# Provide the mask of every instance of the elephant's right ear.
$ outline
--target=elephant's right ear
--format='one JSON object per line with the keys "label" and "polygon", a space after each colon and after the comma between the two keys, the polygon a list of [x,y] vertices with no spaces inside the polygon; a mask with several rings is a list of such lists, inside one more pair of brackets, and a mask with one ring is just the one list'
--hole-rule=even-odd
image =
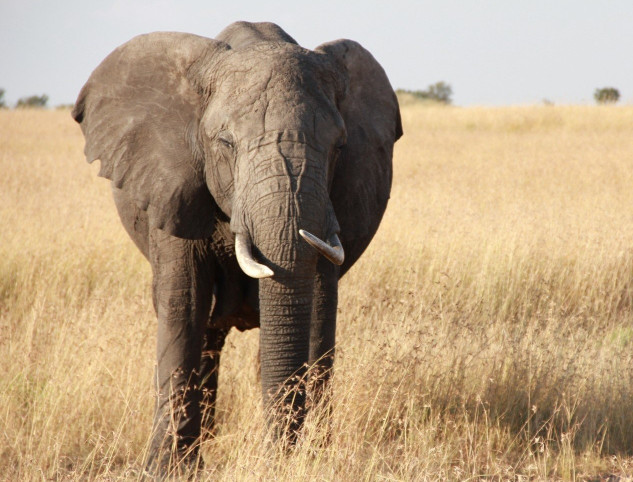
{"label": "elephant's right ear", "polygon": [[96,68],[82,89],[72,112],[73,118],[80,124],[86,140],[85,154],[89,163],[101,159],[100,176],[110,179],[116,187],[125,191],[135,200],[141,209],[147,210],[153,225],[173,235],[186,238],[200,238],[210,236],[213,230],[214,202],[205,184],[203,150],[198,146],[197,133],[203,107],[206,85],[201,85],[195,76],[207,68],[221,52],[230,48],[224,43],[190,34],[159,32],[137,37],[116,49]]}

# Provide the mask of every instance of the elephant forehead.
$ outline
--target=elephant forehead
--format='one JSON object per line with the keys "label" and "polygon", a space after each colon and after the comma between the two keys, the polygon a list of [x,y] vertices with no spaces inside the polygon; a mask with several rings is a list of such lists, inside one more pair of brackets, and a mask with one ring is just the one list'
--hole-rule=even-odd
{"label": "elephant forehead", "polygon": [[225,58],[222,65],[229,68],[241,67],[241,70],[257,68],[262,69],[269,66],[271,70],[279,70],[282,66],[307,68],[316,67],[318,63],[316,58],[311,51],[297,45],[280,42],[266,42],[264,43],[258,43],[247,48],[231,50],[229,55]]}
{"label": "elephant forehead", "polygon": [[255,177],[260,178],[268,176],[300,177],[304,174],[316,179],[323,178],[325,171],[325,152],[309,145],[307,136],[301,132],[293,131],[280,131],[267,133],[252,140],[248,143],[250,147],[247,153],[247,160]]}
{"label": "elephant forehead", "polygon": [[309,51],[295,45],[271,43],[265,43],[256,45],[249,49],[237,50],[226,56],[218,68],[221,79],[227,80],[221,88],[243,90],[255,88],[267,90],[278,88],[287,89],[294,87],[304,87],[319,77],[319,73],[322,68],[322,62]]}
{"label": "elephant forehead", "polygon": [[251,157],[256,155],[264,149],[278,152],[278,146],[280,143],[287,144],[287,149],[298,149],[309,157],[318,157],[326,152],[323,149],[312,144],[308,135],[301,131],[293,130],[289,130],[270,131],[245,142],[244,147]]}

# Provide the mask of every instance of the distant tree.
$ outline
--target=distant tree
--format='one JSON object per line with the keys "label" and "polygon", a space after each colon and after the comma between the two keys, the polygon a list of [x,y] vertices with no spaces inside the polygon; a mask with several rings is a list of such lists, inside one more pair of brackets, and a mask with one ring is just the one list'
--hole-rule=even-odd
{"label": "distant tree", "polygon": [[620,92],[616,88],[610,87],[606,87],[602,88],[599,88],[594,91],[594,98],[598,104],[606,104],[615,103],[619,100],[620,96]]}
{"label": "distant tree", "polygon": [[44,94],[40,96],[33,95],[35,96],[20,98],[17,103],[16,108],[45,108],[48,101],[48,95]]}
{"label": "distant tree", "polygon": [[452,89],[450,85],[442,81],[428,86],[427,90],[415,90],[415,91],[400,89],[396,90],[396,94],[405,94],[410,95],[417,99],[424,100],[433,101],[446,104],[450,104],[452,101],[451,97],[452,95]]}
{"label": "distant tree", "polygon": [[7,107],[4,97],[5,93],[5,89],[0,88],[0,109],[3,109]]}
{"label": "distant tree", "polygon": [[442,81],[436,83],[429,86],[427,90],[429,98],[436,101],[447,104],[451,104],[452,89],[450,85]]}

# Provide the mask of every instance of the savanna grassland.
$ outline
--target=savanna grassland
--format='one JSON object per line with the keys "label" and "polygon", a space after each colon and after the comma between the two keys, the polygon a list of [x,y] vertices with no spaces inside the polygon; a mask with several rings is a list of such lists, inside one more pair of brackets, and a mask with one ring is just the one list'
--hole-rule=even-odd
{"label": "savanna grassland", "polygon": [[[218,435],[203,444],[204,468],[200,480],[575,480],[600,480],[612,474],[633,476],[633,107],[553,106],[466,108],[405,104],[402,108],[405,137],[396,144],[392,198],[380,230],[364,257],[341,282],[337,357],[331,406],[311,413],[300,445],[288,456],[269,453],[264,442],[257,369],[258,332],[231,333],[222,358]],[[0,480],[123,480],[139,478],[151,428],[156,320],[151,303],[149,266],[121,228],[106,181],[82,158],[83,137],[67,111],[21,111],[0,111]],[[322,416],[331,409],[330,423]]]}

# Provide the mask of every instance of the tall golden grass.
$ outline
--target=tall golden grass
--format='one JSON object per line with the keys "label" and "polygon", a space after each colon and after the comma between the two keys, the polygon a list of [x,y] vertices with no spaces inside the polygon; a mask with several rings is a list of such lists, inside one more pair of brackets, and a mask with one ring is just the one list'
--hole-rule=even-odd
{"label": "tall golden grass", "polygon": [[[378,234],[363,258],[341,282],[337,359],[331,407],[310,413],[300,445],[289,455],[270,454],[265,443],[256,368],[257,332],[231,333],[222,357],[218,436],[203,444],[204,467],[199,480],[344,480],[589,479],[608,474],[633,474],[633,107],[545,106],[465,108],[407,104],[402,112],[406,136],[395,147],[393,196]],[[0,480],[72,479],[134,479],[140,476],[152,421],[155,320],[151,304],[149,267],[120,226],[106,181],[95,176],[99,166],[87,166],[82,155],[83,137],[67,111],[0,111]]]}

